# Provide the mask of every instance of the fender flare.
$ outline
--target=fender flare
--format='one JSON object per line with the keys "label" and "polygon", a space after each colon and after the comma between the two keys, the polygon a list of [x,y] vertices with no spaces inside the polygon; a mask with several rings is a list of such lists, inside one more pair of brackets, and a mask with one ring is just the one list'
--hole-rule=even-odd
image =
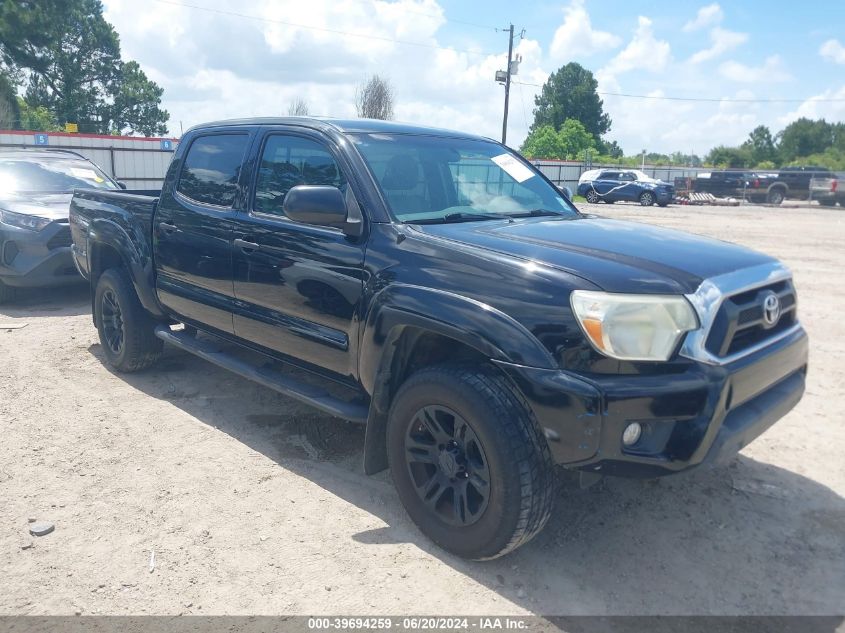
{"label": "fender flare", "polygon": [[391,284],[372,298],[362,331],[359,356],[359,379],[364,389],[372,396],[365,438],[364,470],[368,475],[387,469],[386,430],[389,402],[389,390],[384,388],[391,382],[398,343],[407,328],[414,328],[448,337],[476,350],[491,360],[548,369],[557,369],[557,364],[549,351],[520,323],[496,308],[477,300],[446,291],[405,284]]}
{"label": "fender flare", "polygon": [[100,248],[104,246],[112,248],[120,257],[131,279],[137,295],[143,307],[154,316],[161,318],[166,316],[158,301],[155,290],[153,262],[146,235],[131,237],[122,225],[107,219],[100,218],[92,221],[88,235],[88,247],[91,271],[89,275],[92,289],[92,302],[98,276],[93,273],[99,269],[97,260]]}

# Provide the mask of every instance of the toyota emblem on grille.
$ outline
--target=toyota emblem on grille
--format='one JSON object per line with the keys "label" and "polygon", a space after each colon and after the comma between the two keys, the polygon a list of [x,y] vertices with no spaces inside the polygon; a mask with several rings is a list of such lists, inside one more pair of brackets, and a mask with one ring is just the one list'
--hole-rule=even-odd
{"label": "toyota emblem on grille", "polygon": [[771,292],[764,297],[763,304],[763,320],[765,327],[773,327],[778,321],[781,315],[781,306],[779,298],[775,293]]}

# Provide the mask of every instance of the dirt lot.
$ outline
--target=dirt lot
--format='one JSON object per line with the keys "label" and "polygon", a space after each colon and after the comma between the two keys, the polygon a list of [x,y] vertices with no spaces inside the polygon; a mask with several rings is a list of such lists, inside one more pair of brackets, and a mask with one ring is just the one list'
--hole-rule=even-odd
{"label": "dirt lot", "polygon": [[[845,423],[841,412],[845,391],[845,210],[675,207],[648,210],[619,204],[590,207],[590,211],[685,229],[744,244],[780,256],[794,271],[800,294],[800,314],[813,342],[808,391],[800,406],[726,467],[652,482],[611,479],[584,491],[568,484],[561,491],[551,523],[537,539],[511,556],[488,563],[468,563],[447,555],[426,541],[406,516],[387,477],[362,475],[363,430],[321,415],[183,353],[171,349],[156,370],[130,376],[114,375],[103,364],[85,289],[29,294],[0,310],[0,323],[27,324],[0,334],[0,613],[267,614],[836,614],[845,611]],[[55,532],[38,539],[27,535],[28,518],[55,522]]]}

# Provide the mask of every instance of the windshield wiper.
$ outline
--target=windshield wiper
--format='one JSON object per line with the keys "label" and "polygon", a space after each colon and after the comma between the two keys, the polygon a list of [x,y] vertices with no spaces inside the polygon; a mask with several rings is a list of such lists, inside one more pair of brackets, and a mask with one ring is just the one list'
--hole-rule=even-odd
{"label": "windshield wiper", "polygon": [[527,211],[510,213],[506,215],[511,218],[526,217],[560,216],[565,216],[568,214],[546,209],[538,208]]}
{"label": "windshield wiper", "polygon": [[450,223],[473,221],[493,219],[506,220],[510,220],[509,216],[502,214],[480,213],[457,212],[447,214],[441,217],[426,218],[404,221],[408,224],[427,224]]}

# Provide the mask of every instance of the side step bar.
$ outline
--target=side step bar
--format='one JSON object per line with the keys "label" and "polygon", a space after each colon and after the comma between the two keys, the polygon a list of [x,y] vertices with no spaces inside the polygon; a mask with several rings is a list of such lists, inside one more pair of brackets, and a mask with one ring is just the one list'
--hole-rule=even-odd
{"label": "side step bar", "polygon": [[336,417],[365,425],[368,415],[368,405],[346,401],[333,396],[325,390],[296,379],[268,367],[257,367],[216,348],[213,344],[181,332],[175,332],[165,325],[159,325],[155,330],[155,335],[163,341],[250,380],[257,382],[286,396],[314,407]]}

